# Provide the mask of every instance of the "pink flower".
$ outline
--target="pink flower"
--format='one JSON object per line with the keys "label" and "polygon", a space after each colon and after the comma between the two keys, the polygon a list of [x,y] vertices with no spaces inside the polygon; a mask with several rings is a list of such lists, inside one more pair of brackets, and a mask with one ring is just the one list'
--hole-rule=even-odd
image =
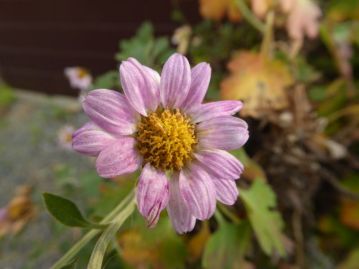
{"label": "pink flower", "polygon": [[59,146],[64,149],[70,150],[72,147],[72,136],[75,130],[75,129],[73,126],[69,125],[65,125],[59,129],[57,133],[57,137]]}
{"label": "pink flower", "polygon": [[239,148],[245,144],[248,138],[247,123],[233,115],[243,107],[241,101],[224,101],[202,104],[211,76],[210,66],[206,63],[201,63],[191,69],[187,59],[179,54],[174,54],[168,59],[163,68],[161,76],[155,71],[141,64],[131,57],[120,65],[120,76],[124,94],[115,91],[102,89],[91,91],[84,100],[83,107],[91,121],[73,134],[73,148],[81,153],[97,157],[96,166],[100,176],[110,178],[142,169],[137,189],[137,203],[139,211],[147,220],[150,227],[155,226],[163,209],[167,208],[171,220],[175,229],[180,233],[191,231],[194,227],[196,219],[204,220],[209,218],[215,213],[216,199],[225,204],[231,205],[236,201],[238,193],[235,182],[240,176],[244,166],[234,157],[226,151]]}
{"label": "pink flower", "polygon": [[271,0],[251,0],[251,3],[252,9],[255,15],[259,17],[259,18],[263,18],[267,12],[271,5]]}
{"label": "pink flower", "polygon": [[64,71],[65,76],[66,76],[69,81],[72,88],[81,90],[82,91],[88,91],[92,83],[92,77],[89,72],[85,69],[81,67],[66,67]]}
{"label": "pink flower", "polygon": [[310,0],[280,0],[283,11],[288,13],[287,25],[287,29],[289,36],[293,39],[301,41],[303,40],[305,35],[310,38],[314,38],[318,35],[319,27],[319,18],[321,15],[321,11],[319,7]]}

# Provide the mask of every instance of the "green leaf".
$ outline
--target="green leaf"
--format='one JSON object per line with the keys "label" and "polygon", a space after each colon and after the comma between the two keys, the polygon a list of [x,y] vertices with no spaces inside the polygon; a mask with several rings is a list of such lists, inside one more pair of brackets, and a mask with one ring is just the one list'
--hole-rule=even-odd
{"label": "green leaf", "polygon": [[[65,266],[70,265],[78,254],[94,237],[100,233],[99,229],[95,230],[91,230],[87,233],[66,252],[63,257],[58,260],[50,269],[61,269]],[[127,207],[128,207],[129,203],[132,203],[134,195],[134,191],[132,191],[109,213],[103,219],[99,224],[107,224],[112,221]]]}
{"label": "green leaf", "polygon": [[286,255],[282,239],[283,237],[281,231],[283,227],[283,221],[279,212],[273,209],[276,207],[276,196],[268,184],[260,180],[255,180],[250,189],[240,189],[239,195],[243,202],[247,211],[250,221],[262,250],[268,255],[274,254],[272,253],[276,251],[282,256]]}
{"label": "green leaf", "polygon": [[248,155],[243,148],[240,149],[231,151],[232,154],[241,161],[246,168],[243,174],[244,177],[251,180],[255,180],[255,179],[259,178],[264,181],[266,181],[266,175],[262,167],[256,162],[248,156]]}
{"label": "green leaf", "polygon": [[183,238],[179,237],[176,233],[168,217],[161,217],[155,228],[149,229],[146,222],[141,214],[137,210],[131,217],[131,221],[127,222],[124,227],[124,232],[118,235],[118,244],[120,248],[119,252],[123,261],[130,266],[141,264],[150,264],[152,268],[169,268],[174,269],[185,268],[186,259],[189,259],[187,250]]}
{"label": "green leaf", "polygon": [[47,210],[50,212],[53,217],[63,224],[67,226],[74,227],[99,228],[106,227],[103,225],[95,224],[90,222],[83,217],[80,211],[75,204],[71,201],[62,197],[49,193],[44,193],[43,196]]}
{"label": "green leaf", "polygon": [[92,86],[93,89],[105,88],[112,89],[119,88],[119,78],[118,71],[109,71],[107,72],[96,77],[96,78]]}
{"label": "green leaf", "polygon": [[63,267],[60,268],[62,269],[75,269],[76,267],[76,260],[74,260],[68,264],[63,266]]}
{"label": "green leaf", "polygon": [[226,222],[221,224],[219,228],[210,238],[206,246],[202,260],[202,264],[203,268],[208,269],[215,269],[219,268],[226,269],[231,269],[242,268],[244,260],[244,256],[250,245],[251,231],[250,226],[248,222],[243,221],[239,224],[234,224]]}
{"label": "green leaf", "polygon": [[313,87],[309,89],[309,97],[312,101],[316,101],[319,102],[325,100],[327,96],[326,95],[326,87],[322,85],[318,86],[313,86]]}
{"label": "green leaf", "polygon": [[16,97],[14,91],[13,92],[12,88],[5,84],[0,81],[0,109],[3,108],[5,108],[12,104],[16,99]]}
{"label": "green leaf", "polygon": [[295,77],[297,81],[304,83],[308,83],[313,82],[319,79],[321,74],[312,66],[307,62],[305,58],[300,57],[296,57],[294,64],[295,64],[295,67],[293,71]]}
{"label": "green leaf", "polygon": [[143,64],[154,68],[158,67],[164,63],[164,62],[174,51],[171,47],[168,37],[160,37],[156,38],[154,34],[154,30],[152,24],[148,22],[144,22],[138,29],[136,33],[132,38],[125,40],[121,41],[119,45],[120,52],[116,54],[115,58],[119,61],[125,60],[130,57],[133,57]]}
{"label": "green leaf", "polygon": [[346,259],[342,262],[341,262],[337,268],[340,269],[354,269],[358,268],[359,254],[359,248],[356,248],[352,250],[351,251],[348,255]]}

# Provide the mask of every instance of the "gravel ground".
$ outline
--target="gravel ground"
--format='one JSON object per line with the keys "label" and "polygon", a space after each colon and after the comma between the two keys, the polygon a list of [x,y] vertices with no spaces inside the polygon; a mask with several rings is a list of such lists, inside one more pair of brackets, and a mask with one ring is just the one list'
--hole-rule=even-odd
{"label": "gravel ground", "polygon": [[64,97],[50,97],[29,92],[17,91],[17,100],[4,115],[0,115],[0,207],[4,207],[14,195],[16,187],[20,185],[29,185],[33,187],[32,199],[36,206],[37,214],[25,227],[22,232],[14,236],[9,234],[0,240],[0,269],[48,268],[59,256],[61,252],[61,246],[74,240],[72,230],[66,229],[54,222],[44,209],[40,194],[46,191],[63,193],[63,186],[56,175],[64,167],[71,167],[71,176],[75,177],[85,171],[93,168],[89,160],[69,150],[61,148],[57,140],[57,131],[66,124],[72,125],[76,128],[83,124],[87,119],[82,112],[77,99]]}

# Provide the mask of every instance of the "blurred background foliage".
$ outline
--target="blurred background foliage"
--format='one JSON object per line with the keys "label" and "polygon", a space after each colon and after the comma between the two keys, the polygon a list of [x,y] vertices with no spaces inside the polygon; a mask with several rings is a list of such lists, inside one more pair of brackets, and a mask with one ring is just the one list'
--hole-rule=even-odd
{"label": "blurred background foliage", "polygon": [[[213,77],[205,100],[234,99],[242,100],[245,104],[239,115],[249,123],[251,137],[245,148],[232,153],[244,163],[246,169],[238,182],[239,198],[233,208],[218,204],[216,216],[207,221],[197,223],[194,232],[181,236],[176,235],[167,217],[162,216],[158,226],[148,230],[142,218],[136,212],[127,220],[106,252],[104,268],[278,268],[282,269],[321,268],[358,269],[359,265],[359,101],[358,93],[359,51],[359,0],[353,0],[247,0],[199,0],[198,8],[203,20],[191,25],[182,11],[174,7],[173,17],[180,27],[170,36],[157,36],[156,31],[150,22],[144,22],[131,39],[120,41],[118,53],[114,57],[119,62],[130,57],[136,58],[142,63],[159,70],[169,55],[176,51],[186,55],[193,64],[203,61],[210,62]],[[80,190],[83,200],[76,201],[90,220],[96,222],[119,203],[135,185],[134,176],[120,177],[110,181],[102,181],[91,168],[79,174],[69,162],[53,168],[58,189],[67,197],[75,197]],[[0,237],[18,233],[36,212],[28,203],[29,191],[21,189],[0,214]],[[113,69],[95,78],[89,89],[106,88],[121,90],[117,70]],[[15,95],[7,85],[0,83],[0,113],[6,113],[6,109],[15,101]],[[79,253],[71,266],[84,269],[96,241],[92,242]],[[66,229],[62,224],[55,224],[53,238],[60,237]],[[73,111],[54,110],[53,117],[67,118]],[[61,252],[65,252],[74,242],[70,240],[61,242]],[[73,238],[79,238],[81,232],[75,228]],[[46,256],[46,248],[38,252]]]}

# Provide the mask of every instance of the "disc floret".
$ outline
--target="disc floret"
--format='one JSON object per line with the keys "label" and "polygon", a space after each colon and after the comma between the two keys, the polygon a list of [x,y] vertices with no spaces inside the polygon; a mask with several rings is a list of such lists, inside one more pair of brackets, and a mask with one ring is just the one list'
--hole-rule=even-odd
{"label": "disc floret", "polygon": [[154,167],[158,169],[179,171],[186,163],[192,159],[193,149],[197,142],[195,131],[195,127],[187,116],[178,109],[158,109],[158,110],[149,114],[148,117],[142,117],[140,122],[137,127],[136,139],[137,141],[137,148],[139,152],[143,157],[145,163],[149,163]]}

